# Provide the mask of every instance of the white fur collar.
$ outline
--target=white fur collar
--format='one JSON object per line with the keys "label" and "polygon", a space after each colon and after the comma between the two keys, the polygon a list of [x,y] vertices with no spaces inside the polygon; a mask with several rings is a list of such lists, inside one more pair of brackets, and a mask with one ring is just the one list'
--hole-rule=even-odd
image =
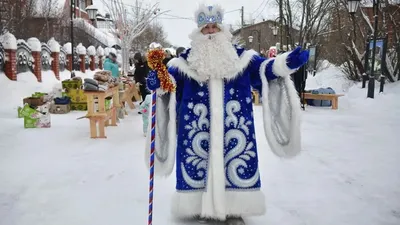
{"label": "white fur collar", "polygon": [[[196,71],[190,68],[187,62],[184,58],[180,57],[179,58],[175,58],[169,61],[167,65],[168,67],[172,67],[177,68],[180,72],[184,74],[190,78],[195,80],[201,83],[205,82],[209,79],[207,77],[203,77],[198,75]],[[229,78],[225,78],[229,80],[233,79],[242,74],[242,73],[247,67],[255,55],[259,55],[256,51],[252,50],[247,50],[242,53],[240,57],[239,64],[240,71],[236,74],[232,74]]]}

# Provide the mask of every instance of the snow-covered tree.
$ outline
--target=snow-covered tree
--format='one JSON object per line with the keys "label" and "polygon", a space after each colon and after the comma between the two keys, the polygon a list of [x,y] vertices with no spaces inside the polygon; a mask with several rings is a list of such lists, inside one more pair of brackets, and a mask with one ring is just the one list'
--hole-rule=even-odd
{"label": "snow-covered tree", "polygon": [[119,38],[121,39],[123,62],[122,67],[124,72],[127,72],[129,69],[129,63],[128,59],[129,55],[129,51],[132,41],[145,31],[146,28],[160,15],[164,13],[160,11],[159,6],[159,2],[152,5],[145,5],[143,1],[136,0],[135,6],[128,5],[123,2],[123,0],[115,0],[111,1],[107,0],[102,0],[102,1],[115,24],[115,27],[112,28],[112,32]]}

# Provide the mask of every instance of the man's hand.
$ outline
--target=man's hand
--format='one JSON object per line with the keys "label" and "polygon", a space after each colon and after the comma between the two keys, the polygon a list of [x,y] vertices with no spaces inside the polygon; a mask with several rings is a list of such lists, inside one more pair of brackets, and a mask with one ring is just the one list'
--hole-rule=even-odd
{"label": "man's hand", "polygon": [[307,50],[301,51],[301,47],[298,47],[295,49],[290,53],[289,54],[287,58],[287,66],[291,69],[296,69],[302,66],[308,61],[309,57],[309,51]]}
{"label": "man's hand", "polygon": [[147,79],[147,85],[148,89],[153,90],[157,90],[155,89],[160,88],[160,81],[157,75],[157,71],[153,70],[149,72]]}

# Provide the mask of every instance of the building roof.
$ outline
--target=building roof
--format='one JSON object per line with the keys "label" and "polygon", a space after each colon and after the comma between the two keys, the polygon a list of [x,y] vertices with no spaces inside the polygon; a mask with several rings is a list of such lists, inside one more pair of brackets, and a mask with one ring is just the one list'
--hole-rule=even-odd
{"label": "building roof", "polygon": [[239,34],[242,29],[248,29],[259,25],[272,23],[275,21],[273,20],[265,20],[265,21],[249,25],[246,26],[246,25],[242,28],[240,28],[232,32],[233,35],[235,35]]}

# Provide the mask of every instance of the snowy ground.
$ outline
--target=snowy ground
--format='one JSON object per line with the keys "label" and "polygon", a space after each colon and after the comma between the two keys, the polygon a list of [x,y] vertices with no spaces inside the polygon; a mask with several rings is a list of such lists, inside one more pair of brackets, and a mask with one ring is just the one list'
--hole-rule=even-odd
{"label": "snowy ground", "polygon": [[[73,112],[66,115],[51,115],[52,129],[24,129],[22,119],[16,118],[17,108],[22,102],[22,98],[38,90],[51,90],[53,80],[47,75],[43,84],[34,83],[31,74],[19,75],[20,82],[10,82],[0,73],[1,96],[0,119],[2,126],[0,133],[0,225],[126,225],[147,223],[148,172],[144,164],[143,155],[144,138],[141,131],[141,118],[134,109],[117,127],[106,128],[106,140],[93,140],[89,138],[89,124],[87,120],[75,120],[85,112]],[[340,99],[338,111],[322,108],[307,107],[303,115],[303,153],[293,160],[281,160],[272,155],[263,134],[261,115],[261,107],[255,107],[257,134],[263,185],[263,190],[267,196],[268,212],[264,217],[247,218],[248,225],[396,225],[400,224],[400,156],[398,136],[400,132],[400,83],[387,85],[385,94],[376,96],[374,100],[366,99],[366,90],[358,87],[347,88],[347,84],[341,83],[340,87],[346,86],[346,96]],[[173,225],[196,224],[191,222],[174,220],[169,212],[170,198],[174,190],[174,178],[155,180],[154,225]],[[322,75],[311,79],[309,84],[323,86],[332,84],[321,83]]]}

